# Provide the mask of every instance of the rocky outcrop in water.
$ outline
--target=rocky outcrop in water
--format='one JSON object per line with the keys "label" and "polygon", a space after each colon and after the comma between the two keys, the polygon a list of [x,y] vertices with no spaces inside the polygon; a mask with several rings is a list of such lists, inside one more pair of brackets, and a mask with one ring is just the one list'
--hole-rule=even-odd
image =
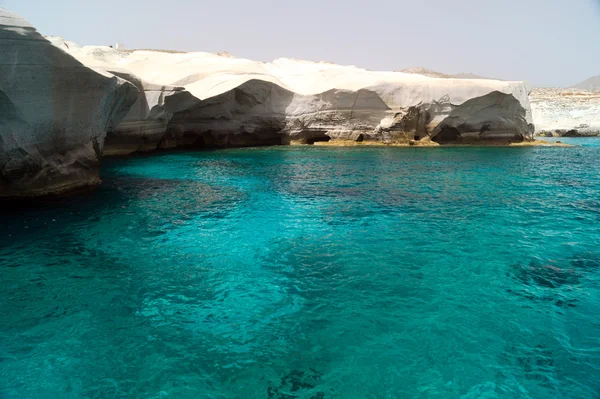
{"label": "rocky outcrop in water", "polygon": [[356,140],[360,137],[378,139],[374,133],[378,125],[390,109],[375,92],[365,89],[357,91],[333,90],[314,95],[301,95],[285,89],[278,85],[260,80],[252,80],[222,94],[209,98],[186,110],[175,114],[169,125],[169,139],[173,138],[180,145],[205,146],[215,147],[261,145],[286,144],[294,143],[309,144],[319,141],[328,141],[332,139]]}
{"label": "rocky outcrop in water", "polygon": [[21,17],[0,8],[0,52],[2,60],[0,64],[0,198],[27,197],[58,193],[75,188],[99,183],[98,166],[107,129],[125,115],[137,96],[137,89],[128,82],[109,74],[88,68],[69,55],[53,46]]}
{"label": "rocky outcrop in water", "polygon": [[223,94],[199,102],[186,110],[175,113],[169,124],[162,148],[181,146],[196,147],[221,147],[288,144],[292,143],[311,144],[324,141],[363,142],[369,141],[387,144],[404,144],[425,138],[442,143],[465,143],[488,140],[521,141],[531,136],[534,128],[526,121],[526,111],[513,96],[496,91],[481,97],[470,100],[458,106],[453,105],[447,95],[440,100],[401,109],[392,109],[381,97],[376,88],[353,91],[335,89],[315,95],[300,95],[272,83],[253,79]]}
{"label": "rocky outcrop in water", "polygon": [[[182,146],[199,147],[221,147],[300,143],[310,144],[318,141],[363,142],[402,144],[426,138],[435,140],[440,133],[443,142],[469,142],[474,140],[519,141],[531,139],[532,128],[527,89],[522,82],[506,82],[494,80],[440,79],[398,72],[375,72],[353,67],[286,59],[265,63],[235,58],[230,55],[203,53],[177,53],[158,51],[121,51],[106,47],[90,46],[81,47],[58,38],[49,38],[53,43],[73,55],[87,65],[105,69],[115,74],[126,73],[134,80],[152,82],[158,85],[185,87],[187,95],[162,91],[159,119],[152,113],[138,117],[132,123],[125,121],[107,136],[107,154],[124,154],[129,152]],[[142,89],[149,84],[135,84]]]}

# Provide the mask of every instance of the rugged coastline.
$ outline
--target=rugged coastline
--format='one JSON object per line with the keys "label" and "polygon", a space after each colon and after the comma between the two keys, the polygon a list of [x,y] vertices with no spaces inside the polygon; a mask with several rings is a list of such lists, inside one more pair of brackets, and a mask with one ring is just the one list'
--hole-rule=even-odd
{"label": "rugged coastline", "polygon": [[531,106],[536,128],[535,135],[543,137],[591,137],[600,136],[600,92],[575,88],[562,89],[556,88],[535,88],[530,95]]}
{"label": "rugged coastline", "polygon": [[[529,140],[518,142],[513,142],[502,140],[490,140],[483,143],[479,141],[467,141],[441,144],[430,140],[413,140],[407,143],[393,143],[371,142],[359,142],[348,140],[338,140],[313,143],[317,146],[357,147],[363,146],[372,147],[414,147],[433,148],[456,147],[572,147],[572,144],[564,143],[559,141],[555,142],[546,141],[541,137],[533,140]],[[292,145],[304,145],[300,143],[292,143]]]}
{"label": "rugged coastline", "polygon": [[99,183],[98,166],[102,157],[177,148],[222,148],[277,145],[371,145],[376,146],[553,145],[533,140],[535,130],[527,87],[524,83],[485,79],[444,78],[399,72],[375,72],[355,67],[288,59],[281,59],[268,63],[235,58],[229,54],[189,53],[144,50],[121,51],[105,46],[81,46],[56,37],[44,38],[21,17],[0,8],[0,45],[9,62],[0,84],[0,198],[31,197],[62,193]]}
{"label": "rugged coastline", "polygon": [[105,72],[92,70],[50,44],[29,24],[19,17],[0,9],[0,52],[3,61],[0,66],[0,197],[42,196],[61,193],[81,187],[94,185],[99,182],[98,170],[105,133],[111,122],[120,120],[135,100],[135,87],[127,81]]}

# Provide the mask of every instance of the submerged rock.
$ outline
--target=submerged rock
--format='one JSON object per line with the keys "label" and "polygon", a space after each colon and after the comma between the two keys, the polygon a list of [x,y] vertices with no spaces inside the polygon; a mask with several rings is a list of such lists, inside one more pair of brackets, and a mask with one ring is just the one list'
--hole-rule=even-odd
{"label": "submerged rock", "polygon": [[0,66],[0,197],[28,197],[59,193],[70,189],[92,185],[99,183],[98,166],[107,127],[123,117],[137,96],[137,89],[126,81],[101,71],[95,71],[85,66],[71,56],[53,46],[21,17],[0,8],[0,52],[2,59]]}

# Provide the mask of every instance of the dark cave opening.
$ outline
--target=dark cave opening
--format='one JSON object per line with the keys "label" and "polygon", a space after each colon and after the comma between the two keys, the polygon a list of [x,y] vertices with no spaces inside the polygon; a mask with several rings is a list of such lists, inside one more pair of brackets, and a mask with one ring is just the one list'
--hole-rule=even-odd
{"label": "dark cave opening", "polygon": [[437,135],[432,138],[432,140],[441,144],[446,143],[452,143],[458,141],[461,136],[460,132],[457,128],[449,126],[444,126]]}

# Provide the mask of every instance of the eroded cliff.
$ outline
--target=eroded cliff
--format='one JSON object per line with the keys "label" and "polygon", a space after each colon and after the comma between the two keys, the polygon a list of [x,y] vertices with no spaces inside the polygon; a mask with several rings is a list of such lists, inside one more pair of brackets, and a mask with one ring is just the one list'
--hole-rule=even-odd
{"label": "eroded cliff", "polygon": [[110,124],[115,124],[125,115],[137,96],[137,89],[126,81],[101,71],[95,71],[50,44],[33,27],[20,17],[0,8],[0,197],[26,197],[58,193],[78,187],[93,185],[99,182],[98,171],[99,159],[102,153],[105,134]]}
{"label": "eroded cliff", "polygon": [[98,183],[99,157],[179,147],[230,147],[285,144],[312,144],[318,142],[401,144],[425,142],[452,143],[518,142],[532,139],[533,127],[527,87],[522,83],[482,79],[435,78],[399,72],[377,72],[349,66],[285,59],[267,63],[235,58],[228,54],[188,53],[157,51],[123,51],[101,46],[81,46],[58,38],[45,38],[19,16],[0,10],[0,53],[3,59],[0,68],[0,197],[15,197],[51,194]]}
{"label": "eroded cliff", "polygon": [[[375,72],[349,66],[284,59],[268,63],[235,58],[229,55],[202,53],[177,53],[158,51],[121,51],[107,47],[91,46],[81,47],[58,38],[50,38],[54,44],[86,64],[118,74],[122,71],[136,79],[163,85],[160,123],[138,125],[130,130],[127,121],[109,133],[106,146],[108,154],[187,146],[200,147],[221,147],[315,142],[328,140],[372,142],[384,144],[405,144],[415,140],[427,139],[458,142],[501,140],[512,142],[532,139],[533,128],[527,90],[523,83],[480,79],[439,79],[399,72]],[[188,94],[165,92],[164,86],[183,86]]]}

